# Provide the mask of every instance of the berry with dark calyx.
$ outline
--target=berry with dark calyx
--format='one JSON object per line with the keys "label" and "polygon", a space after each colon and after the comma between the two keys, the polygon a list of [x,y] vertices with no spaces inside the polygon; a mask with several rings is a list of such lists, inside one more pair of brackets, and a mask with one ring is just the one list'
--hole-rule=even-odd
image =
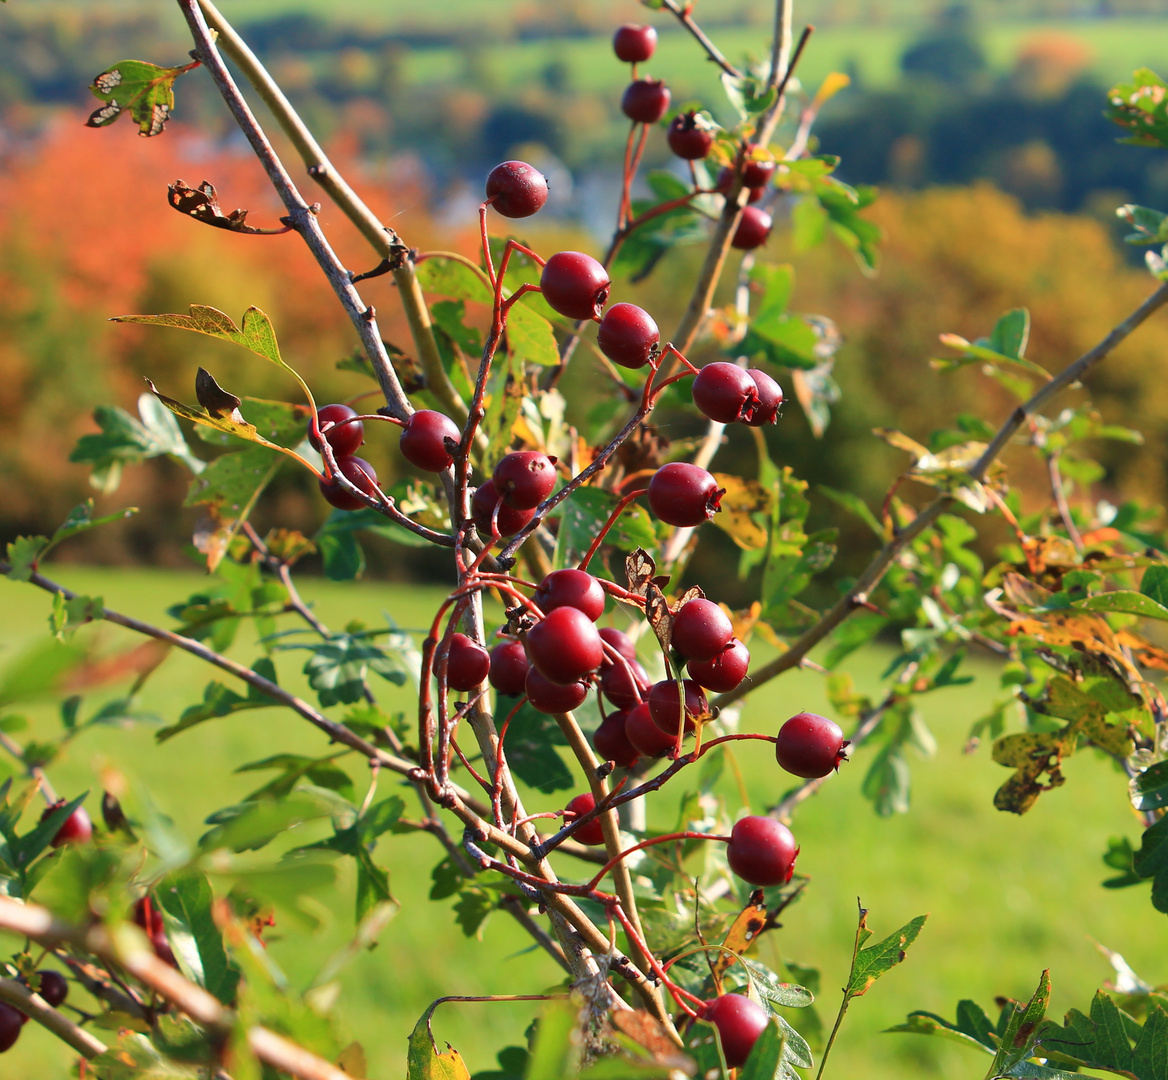
{"label": "berry with dark calyx", "polygon": [[757,397],[744,419],[747,425],[757,427],[777,422],[779,410],[783,402],[783,392],[778,383],[764,370],[751,368],[746,373],[753,381],[757,391]]}
{"label": "berry with dark calyx", "polygon": [[[589,822],[575,831],[571,836],[582,844],[589,846],[600,846],[605,843],[602,826],[598,818]],[[590,793],[584,793],[573,798],[565,809],[564,813],[567,824],[576,818],[592,811],[595,807],[595,797]]]}
{"label": "berry with dark calyx", "polygon": [[545,205],[548,197],[548,185],[546,177],[531,165],[521,161],[512,160],[502,163],[494,168],[488,176],[485,187],[486,197],[497,212],[508,218],[523,218],[533,215]]}
{"label": "berry with dark calyx", "polygon": [[639,758],[639,750],[630,742],[626,729],[627,710],[610,713],[602,722],[592,735],[593,745],[603,760],[610,761],[620,767],[631,768]]}
{"label": "berry with dark calyx", "polygon": [[527,632],[525,642],[528,656],[534,666],[545,678],[560,685],[568,685],[584,678],[599,668],[603,659],[603,644],[596,627],[590,618],[576,607],[561,607],[553,610]]}
{"label": "berry with dark calyx", "polygon": [[740,819],[733,827],[727,849],[727,858],[732,871],[749,884],[762,887],[786,884],[791,878],[799,849],[791,832],[784,824],[772,818],[763,816],[750,816]]}
{"label": "berry with dark calyx", "polygon": [[581,611],[594,622],[603,614],[606,600],[606,592],[597,578],[580,569],[567,568],[549,573],[538,586],[533,599],[545,614],[560,607],[574,607]]}
{"label": "berry with dark calyx", "polygon": [[579,707],[587,697],[589,687],[586,683],[578,681],[565,685],[552,682],[544,676],[534,666],[528,669],[525,684],[525,692],[533,708],[542,713],[549,714],[556,714],[569,712]]}
{"label": "berry with dark calyx", "polygon": [[719,488],[713,475],[699,466],[682,462],[673,462],[663,466],[655,472],[648,485],[648,501],[653,514],[666,523],[678,527],[695,527],[711,519],[720,508],[720,499],[725,490]]}
{"label": "berry with dark calyx", "polygon": [[684,699],[684,730],[687,735],[696,730],[696,721],[709,715],[709,707],[703,690],[695,681],[687,680],[663,680],[653,685],[648,694],[647,703],[652,721],[664,732],[675,738],[682,718],[682,707]]}
{"label": "berry with dark calyx", "polygon": [[637,660],[629,661],[622,658],[618,661],[613,661],[602,666],[600,678],[600,690],[616,709],[631,709],[642,701],[650,686],[648,676],[641,664]]}
{"label": "berry with dark calyx", "polygon": [[492,659],[485,648],[475,642],[465,634],[456,633],[451,636],[447,665],[447,679],[450,689],[461,692],[468,692],[477,689],[488,675]]}
{"label": "berry with dark calyx", "polygon": [[[86,843],[91,839],[93,830],[91,820],[88,814],[82,806],[78,806],[65,820],[51,841],[51,845],[56,848],[70,843]],[[44,821],[55,811],[66,804],[66,800],[62,799],[47,807],[42,814],[40,820]]]}
{"label": "berry with dark calyx", "polygon": [[[351,483],[361,491],[371,496],[375,493],[377,486],[376,472],[368,462],[358,457],[338,458],[337,468]],[[356,495],[343,488],[338,481],[326,481],[322,478],[319,482],[320,492],[330,504],[338,509],[353,511],[365,508],[367,504]]]}
{"label": "berry with dark calyx", "polygon": [[668,110],[671,99],[671,93],[662,80],[643,78],[632,81],[622,95],[621,108],[627,117],[635,122],[647,124],[654,124],[661,120]]}
{"label": "berry with dark calyx", "polygon": [[776,162],[767,160],[751,160],[746,162],[743,168],[743,186],[750,188],[764,188],[770,184],[776,168]]}
{"label": "berry with dark calyx", "polygon": [[556,475],[554,460],[541,452],[533,451],[520,451],[506,454],[496,466],[492,478],[496,491],[503,493],[505,505],[517,510],[530,510],[535,508],[550,495],[555,485]]}
{"label": "berry with dark calyx", "polygon": [[657,32],[653,27],[633,24],[625,24],[618,28],[614,35],[613,42],[614,53],[619,60],[629,63],[637,63],[646,61],[651,58],[656,48]]}
{"label": "berry with dark calyx", "polygon": [[57,1008],[67,999],[69,987],[67,979],[58,971],[50,969],[38,972],[40,981],[39,996],[52,1007]]}
{"label": "berry with dark calyx", "polygon": [[747,371],[729,362],[714,362],[704,366],[695,377],[691,386],[691,392],[695,404],[709,419],[725,424],[733,423],[744,419],[751,414],[757,403],[758,391],[755,382]]}
{"label": "berry with dark calyx", "polygon": [[16,1009],[6,1003],[0,1002],[0,1053],[7,1051],[15,1045],[26,1017]]}
{"label": "berry with dark calyx", "polygon": [[660,343],[660,334],[658,326],[649,314],[638,306],[628,303],[620,303],[612,306],[605,314],[598,327],[597,344],[603,354],[615,363],[633,369],[642,367],[649,362]]}
{"label": "berry with dark calyx", "polygon": [[725,693],[735,689],[745,677],[749,666],[749,652],[741,641],[733,638],[728,645],[711,659],[703,661],[690,661],[687,666],[689,676],[703,688],[719,693]]}
{"label": "berry with dark calyx", "polygon": [[525,691],[525,683],[530,664],[523,645],[516,641],[508,641],[496,646],[489,653],[489,679],[491,686],[500,693],[516,697],[521,696]]}
{"label": "berry with dark calyx", "polygon": [[447,437],[457,443],[462,435],[453,420],[441,413],[431,410],[418,410],[412,414],[404,424],[399,440],[399,447],[405,459],[418,468],[430,472],[440,472],[452,464],[452,457],[445,444]]}
{"label": "berry with dark calyx", "polygon": [[673,617],[672,644],[687,660],[710,660],[729,644],[733,636],[733,627],[729,618],[715,602],[699,597],[691,600],[681,606]]}
{"label": "berry with dark calyx", "polygon": [[702,1016],[717,1028],[727,1065],[731,1068],[737,1068],[744,1064],[755,1044],[769,1023],[769,1017],[765,1009],[746,996],[732,993],[723,995],[706,1004]]}
{"label": "berry with dark calyx", "polygon": [[[359,415],[355,410],[345,404],[331,404],[318,409],[317,417],[319,429],[332,448],[335,456],[339,458],[353,455],[364,442],[362,421],[345,422]],[[315,449],[320,450],[320,442],[312,433],[310,421],[308,428],[309,441]]]}
{"label": "berry with dark calyx", "polygon": [[[631,639],[622,631],[615,628],[606,627],[599,630],[600,637],[619,654],[632,662],[637,659],[636,649]],[[605,664],[609,663],[610,659],[606,657]]]}
{"label": "berry with dark calyx", "polygon": [[810,712],[802,712],[788,719],[780,729],[776,741],[776,759],[783,769],[797,776],[810,779],[823,777],[835,770],[846,757],[845,749],[849,744],[840,727],[828,718]]}
{"label": "berry with dark calyx", "polygon": [[[713,190],[724,195],[730,192],[735,170],[729,167],[724,167],[719,173]],[[760,200],[765,192],[765,187],[750,187],[744,184],[748,191],[748,203],[754,203]]]}
{"label": "berry with dark calyx", "polygon": [[628,740],[639,752],[647,757],[656,758],[673,750],[676,744],[676,734],[667,734],[654,723],[647,703],[641,703],[628,711],[625,720],[625,733]]}
{"label": "berry with dark calyx", "polygon": [[706,157],[714,141],[714,131],[706,121],[699,119],[693,111],[676,115],[670,123],[667,134],[667,141],[673,153],[684,160],[698,160]]}
{"label": "berry with dark calyx", "polygon": [[763,245],[769,237],[772,227],[772,217],[764,211],[754,206],[748,206],[743,209],[742,216],[731,242],[732,246],[740,250],[753,250]]}
{"label": "berry with dark calyx", "polygon": [[511,536],[523,529],[535,515],[535,510],[517,510],[500,501],[499,494],[492,480],[488,480],[476,490],[471,502],[471,511],[474,522],[481,536],[485,539],[491,536],[491,522],[497,504],[498,512],[495,523],[501,536]]}
{"label": "berry with dark calyx", "polygon": [[545,300],[557,312],[570,318],[584,320],[598,319],[608,299],[611,283],[608,273],[598,261],[585,253],[573,251],[563,251],[550,256],[541,273],[540,288]]}

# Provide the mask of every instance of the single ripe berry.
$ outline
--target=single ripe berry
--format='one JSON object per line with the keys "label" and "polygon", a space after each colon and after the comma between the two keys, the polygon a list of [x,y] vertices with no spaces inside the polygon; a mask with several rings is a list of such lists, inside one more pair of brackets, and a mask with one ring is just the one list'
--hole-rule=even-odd
{"label": "single ripe berry", "polygon": [[629,661],[623,657],[619,660],[605,663],[602,667],[600,678],[600,690],[615,708],[625,710],[633,708],[642,701],[650,686],[649,679],[642,665],[636,660]]}
{"label": "single ripe berry", "polygon": [[39,972],[40,984],[39,995],[46,1003],[55,1008],[60,1006],[66,999],[68,995],[68,981],[59,971],[49,969]]}
{"label": "single ripe berry", "polygon": [[[590,846],[599,846],[605,843],[602,826],[598,817],[578,829],[571,835],[580,843]],[[576,818],[592,811],[595,807],[595,797],[590,793],[584,793],[573,798],[565,809],[564,813],[567,824]]]}
{"label": "single ripe berry", "polygon": [[734,639],[709,661],[690,661],[687,666],[689,676],[703,688],[719,693],[724,693],[735,689],[745,677],[749,666],[749,652],[741,641]]}
{"label": "single ripe berry", "polygon": [[531,705],[538,711],[549,715],[569,712],[579,707],[587,697],[588,685],[579,681],[564,685],[550,681],[532,666],[527,673],[525,683],[525,692]]}
{"label": "single ripe berry", "polygon": [[445,444],[447,437],[457,443],[461,436],[459,429],[451,419],[443,414],[432,410],[418,410],[412,414],[404,424],[399,440],[399,447],[406,460],[420,469],[431,472],[439,472],[451,465],[453,460]]}
{"label": "single ripe berry", "polygon": [[714,141],[714,130],[704,119],[699,119],[693,110],[676,115],[670,123],[667,134],[667,141],[674,154],[683,159],[696,160],[706,157]]}
{"label": "single ripe berry", "polygon": [[166,936],[161,914],[155,907],[149,895],[145,895],[136,902],[133,915],[134,922],[142,928],[150,940],[156,956],[173,967],[178,966]]}
{"label": "single ripe berry", "polygon": [[0,1053],[7,1051],[14,1046],[19,1036],[21,1029],[26,1018],[16,1009],[6,1003],[0,1002]]}
{"label": "single ripe berry", "polygon": [[[724,195],[728,194],[731,188],[734,176],[734,170],[730,167],[724,167],[719,173],[714,187],[715,191]],[[754,203],[760,200],[765,192],[765,187],[751,187],[743,185],[748,191],[748,203]]]}
{"label": "single ripe berry", "polygon": [[603,354],[615,363],[631,369],[643,367],[652,357],[660,344],[660,334],[658,326],[649,314],[638,306],[628,303],[620,303],[612,306],[605,314],[598,327],[597,344]]}
{"label": "single ripe berry", "polygon": [[[601,638],[619,654],[632,662],[637,659],[636,649],[631,639],[622,631],[615,628],[606,627],[599,630]],[[607,657],[605,663],[610,662]]]}
{"label": "single ripe berry", "polygon": [[530,664],[523,645],[516,641],[508,641],[496,646],[489,654],[489,683],[500,693],[516,697],[525,693],[525,683]]}
{"label": "single ripe berry", "polygon": [[477,689],[488,675],[491,664],[491,657],[485,648],[475,642],[465,634],[456,633],[451,636],[447,665],[447,679],[450,689],[461,692],[468,692]]}
{"label": "single ripe berry", "polygon": [[629,84],[622,97],[621,108],[627,117],[636,122],[647,124],[654,124],[661,120],[667,111],[671,100],[671,93],[662,80],[644,78],[635,80]]}
{"label": "single ripe berry", "polygon": [[[353,455],[364,442],[362,421],[357,420],[345,423],[351,418],[359,415],[355,410],[346,405],[337,403],[325,406],[319,409],[317,415],[319,429],[332,448],[335,456],[339,458]],[[311,421],[308,426],[308,434],[311,445],[319,451],[321,449],[320,442],[312,433]]]}
{"label": "single ripe berry", "polygon": [[748,425],[757,427],[777,422],[778,413],[783,401],[783,393],[781,387],[771,376],[761,369],[748,369],[746,373],[754,382],[757,392],[757,399],[749,410],[744,419]]}
{"label": "single ripe berry", "polygon": [[574,251],[563,251],[550,256],[541,273],[540,286],[545,300],[557,312],[570,318],[582,320],[598,319],[608,298],[611,286],[609,275],[602,265],[589,255]]}
{"label": "single ripe berry", "polygon": [[617,766],[627,768],[632,767],[638,759],[639,751],[629,740],[626,730],[627,711],[617,711],[608,715],[594,732],[592,738],[593,745],[603,760],[612,761]]}
{"label": "single ripe berry", "polygon": [[717,1028],[727,1065],[731,1068],[737,1068],[745,1063],[753,1047],[770,1022],[766,1010],[746,996],[737,994],[725,994],[705,1004],[703,1017]]}
{"label": "single ripe berry", "polygon": [[597,629],[591,619],[577,608],[561,607],[553,610],[526,633],[525,646],[530,660],[544,677],[560,685],[568,685],[584,678],[599,668],[603,658],[603,645]]}
{"label": "single ripe berry", "polygon": [[808,712],[802,712],[792,717],[781,726],[776,741],[776,756],[778,763],[784,770],[802,778],[819,778],[829,775],[846,757],[845,748],[848,744],[840,727],[828,718]]}
{"label": "single ripe berry", "polygon": [[654,515],[668,524],[678,527],[695,527],[711,519],[720,508],[720,499],[725,490],[719,488],[715,479],[707,470],[689,463],[675,462],[664,465],[655,472],[648,485],[648,501]]}
{"label": "single ripe berry", "polygon": [[765,160],[752,160],[746,162],[743,169],[743,185],[749,188],[763,188],[770,184],[776,168],[776,162]]}
{"label": "single ripe berry", "polygon": [[628,711],[625,720],[625,733],[630,743],[642,754],[651,758],[656,758],[673,750],[676,744],[676,732],[672,735],[666,733],[654,723],[647,703],[641,703]]}
{"label": "single ripe berry", "polygon": [[547,178],[532,166],[521,161],[512,160],[502,163],[494,168],[488,176],[485,189],[486,197],[497,212],[508,218],[521,218],[533,215],[545,205],[548,195]]}
{"label": "single ripe berry", "polygon": [[751,415],[757,403],[758,391],[755,382],[748,372],[732,363],[715,362],[706,365],[699,371],[691,386],[694,403],[709,419],[725,424],[737,422]]}
{"label": "single ripe berry", "polygon": [[532,510],[551,494],[556,482],[555,460],[540,452],[532,451],[521,451],[507,454],[500,460],[495,469],[492,478],[496,491],[503,493],[505,505],[517,510]]}
{"label": "single ripe berry", "polygon": [[700,597],[691,600],[680,607],[674,617],[672,632],[672,645],[688,660],[702,661],[711,659],[729,644],[733,636],[733,628],[729,618],[716,603]]}
{"label": "single ripe berry", "polygon": [[655,50],[657,41],[657,31],[652,27],[633,24],[625,24],[618,28],[614,35],[613,42],[614,53],[619,60],[630,63],[644,62],[651,58]]}
{"label": "single ripe berry", "polygon": [[471,502],[471,511],[474,522],[481,536],[486,539],[492,536],[492,519],[497,505],[498,511],[495,522],[500,536],[511,536],[517,533],[529,523],[535,515],[535,510],[518,510],[508,506],[502,501],[492,480],[488,480],[476,490]]}
{"label": "single ripe berry", "polygon": [[762,887],[786,884],[791,878],[799,849],[791,832],[786,826],[772,818],[763,816],[749,816],[739,820],[732,829],[727,849],[727,858],[732,871],[749,884]]}
{"label": "single ripe berry", "polygon": [[732,246],[741,250],[753,250],[764,244],[770,235],[772,224],[771,216],[757,207],[747,206],[743,210],[739,224],[731,241]]}
{"label": "single ripe berry", "polygon": [[603,614],[607,594],[598,579],[584,571],[569,568],[551,572],[541,582],[534,595],[534,601],[545,614],[559,607],[571,607],[579,609],[594,622]]}
{"label": "single ripe berry", "polygon": [[664,680],[655,684],[649,691],[647,702],[651,718],[660,729],[675,740],[683,718],[685,734],[696,731],[697,719],[708,716],[710,711],[704,692],[700,686],[692,680]]}
{"label": "single ripe berry", "polygon": [[[337,459],[337,468],[353,485],[366,494],[372,496],[377,489],[377,475],[372,466],[363,459],[354,456]],[[365,508],[366,504],[356,495],[346,490],[336,481],[329,482],[322,478],[319,482],[320,492],[330,504],[338,509],[353,511]]]}
{"label": "single ripe berry", "polygon": [[[93,830],[91,820],[88,814],[82,806],[78,806],[65,820],[51,841],[52,847],[60,847],[66,844],[75,843],[86,843],[91,839]],[[65,805],[65,800],[60,800],[44,810],[40,820],[44,821],[58,808]]]}

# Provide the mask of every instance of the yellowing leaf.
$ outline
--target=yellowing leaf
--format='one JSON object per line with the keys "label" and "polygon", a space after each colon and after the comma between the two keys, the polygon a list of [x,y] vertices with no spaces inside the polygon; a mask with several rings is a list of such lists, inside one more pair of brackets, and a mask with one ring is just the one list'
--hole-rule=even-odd
{"label": "yellowing leaf", "polygon": [[434,1007],[433,1004],[419,1020],[409,1038],[407,1059],[408,1069],[408,1080],[470,1080],[470,1074],[459,1053],[447,1044],[447,1051],[439,1054],[430,1029],[430,1019]]}
{"label": "yellowing leaf", "polygon": [[851,84],[851,80],[848,75],[840,72],[832,72],[827,75],[816,94],[811,106],[814,111],[820,108],[824,103]]}
{"label": "yellowing leaf", "polygon": [[772,492],[757,481],[749,480],[730,474],[715,473],[714,477],[719,487],[726,489],[721,498],[721,512],[714,516],[713,523],[724,530],[740,548],[749,549],[766,548],[768,540],[767,521],[769,517],[773,496]]}

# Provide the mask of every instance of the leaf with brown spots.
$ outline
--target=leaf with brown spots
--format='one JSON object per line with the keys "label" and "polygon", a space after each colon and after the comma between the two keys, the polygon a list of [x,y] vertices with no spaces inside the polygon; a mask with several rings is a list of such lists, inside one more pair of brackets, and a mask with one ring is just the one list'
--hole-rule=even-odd
{"label": "leaf with brown spots", "polygon": [[646,597],[645,614],[663,649],[668,650],[671,645],[673,617],[670,612],[668,603],[661,589],[655,584],[651,582],[646,585]]}
{"label": "leaf with brown spots", "polygon": [[625,558],[625,568],[628,591],[637,596],[644,597],[648,586],[657,571],[655,562],[644,549],[638,548]]}
{"label": "leaf with brown spots", "polygon": [[918,916],[875,945],[865,948],[860,947],[874,933],[867,927],[867,910],[860,907],[860,918],[856,940],[857,946],[848,983],[845,989],[845,1002],[866,993],[877,979],[905,959],[907,950],[917,938],[928,916],[924,915]]}
{"label": "leaf with brown spots", "polygon": [[746,480],[731,474],[715,473],[714,477],[720,489],[725,489],[720,501],[721,512],[714,515],[712,523],[727,533],[739,547],[748,550],[766,548],[768,541],[768,525],[774,493],[756,480]]}
{"label": "leaf with brown spots", "polygon": [[661,1023],[647,1011],[622,1009],[611,1012],[610,1021],[614,1030],[637,1046],[649,1052],[654,1060],[672,1069],[677,1069],[691,1076],[694,1071],[692,1062],[681,1054]]}
{"label": "leaf with brown spots", "polygon": [[[752,893],[748,902],[742,911],[735,919],[722,943],[722,948],[738,955],[744,954],[753,944],[761,932],[766,928],[768,921],[768,914],[762,889],[756,889]],[[722,976],[734,961],[728,953],[720,951],[711,963],[712,973],[716,983],[720,983]]]}

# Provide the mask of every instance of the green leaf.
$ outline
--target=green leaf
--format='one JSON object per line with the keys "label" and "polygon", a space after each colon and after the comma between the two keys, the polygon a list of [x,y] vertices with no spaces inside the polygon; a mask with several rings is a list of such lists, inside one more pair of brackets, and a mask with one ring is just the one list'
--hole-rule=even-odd
{"label": "green leaf", "polygon": [[996,1051],[997,1039],[992,1034],[992,1024],[985,1033],[968,1031],[960,1023],[960,1011],[962,1005],[970,1005],[980,1013],[981,1009],[971,1002],[962,1001],[959,1005],[959,1019],[957,1024],[953,1024],[934,1014],[923,1011],[915,1011],[909,1014],[904,1023],[884,1030],[890,1033],[912,1033],[924,1035],[937,1035],[991,1055]]}
{"label": "green leaf", "polygon": [[170,117],[174,104],[173,84],[177,77],[195,65],[168,68],[137,60],[123,60],[97,75],[90,86],[91,93],[104,103],[91,114],[86,123],[89,127],[104,127],[116,121],[123,112],[127,111],[138,125],[140,134],[147,137],[159,135]]}
{"label": "green leaf", "polygon": [[1075,602],[1073,607],[1094,611],[1125,613],[1160,620],[1168,620],[1168,608],[1140,592],[1118,590],[1089,597]]}
{"label": "green leaf", "polygon": [[878,538],[884,540],[884,530],[874,513],[862,499],[854,493],[840,491],[819,483],[816,487],[816,491],[838,505],[854,514],[861,519]]}
{"label": "green leaf", "polygon": [[430,1018],[434,1008],[433,1004],[418,1021],[409,1038],[407,1054],[407,1080],[470,1080],[470,1075],[460,1055],[447,1043],[447,1052],[439,1053],[430,1030]]}
{"label": "green leaf", "polygon": [[87,798],[89,792],[85,792],[73,799],[54,809],[41,819],[35,827],[23,836],[18,837],[14,834],[8,837],[8,845],[11,863],[14,868],[22,871],[31,865],[35,859],[47,850],[56,834],[72,814]]}
{"label": "green leaf", "polygon": [[244,313],[241,326],[237,326],[226,314],[212,307],[191,304],[188,315],[174,314],[122,316],[111,318],[113,322],[139,324],[183,329],[237,344],[283,369],[303,383],[298,376],[282,359],[274,330],[268,316],[256,306],[249,307]]}
{"label": "green leaf", "polygon": [[371,854],[365,846],[360,846],[356,852],[358,870],[357,879],[355,916],[358,924],[375,909],[382,905],[389,904],[396,908],[398,904],[390,892],[388,873],[373,862]]}
{"label": "green leaf", "polygon": [[218,811],[207,819],[207,823],[216,826],[199,840],[200,847],[205,853],[223,847],[236,852],[261,849],[283,832],[309,821],[330,818],[351,824],[356,811],[350,801],[327,789],[301,785],[283,799],[267,799],[244,803]]}
{"label": "green leaf", "polygon": [[[157,742],[163,742],[205,721],[229,715],[241,711],[272,706],[279,702],[251,686],[245,698],[218,681],[213,681],[205,687],[203,701],[184,710],[178,723],[159,730],[155,735]],[[271,660],[265,657],[256,661],[251,670],[275,682],[275,670]]]}
{"label": "green leaf", "polygon": [[1030,325],[1029,311],[1024,308],[1017,308],[1009,311],[998,318],[986,345],[997,353],[1013,359],[1020,359],[1024,356],[1029,337]]}
{"label": "green leaf", "polygon": [[491,290],[484,274],[461,260],[438,257],[428,257],[418,263],[416,271],[417,280],[424,291],[459,299],[473,300],[489,305],[493,302]]}
{"label": "green leaf", "polygon": [[[560,527],[557,539],[555,561],[557,566],[574,565],[587,550],[616,505],[618,496],[599,488],[581,487],[555,509],[551,517],[560,519]],[[653,549],[657,543],[657,534],[648,510],[635,503],[626,507],[603,541],[621,551],[632,551],[638,548]]]}
{"label": "green leaf", "polygon": [[1154,564],[1147,567],[1141,581],[1140,592],[1158,604],[1168,607],[1168,566],[1160,564]]}
{"label": "green leaf", "polygon": [[526,306],[521,299],[509,310],[506,329],[508,348],[522,363],[553,367],[559,363],[559,352],[552,324],[537,312]]}
{"label": "green leaf", "polygon": [[1117,208],[1116,215],[1133,227],[1133,231],[1124,237],[1126,243],[1137,245],[1158,243],[1162,244],[1168,241],[1168,216],[1160,211],[1132,204],[1126,204]]}
{"label": "green leaf", "polygon": [[65,540],[99,526],[127,519],[139,511],[135,507],[127,508],[112,514],[94,519],[92,515],[94,504],[92,499],[88,499],[73,508],[66,520],[58,527],[40,555],[42,560],[50,549]]}
{"label": "green leaf", "polygon": [[798,369],[810,369],[817,366],[821,359],[818,355],[819,336],[811,325],[800,316],[775,311],[752,319],[743,340],[732,345],[731,351],[736,355],[746,355],[756,361],[762,360],[778,365]]}
{"label": "green leaf", "polygon": [[554,1000],[547,1003],[540,1014],[537,1030],[529,1061],[525,1080],[561,1080],[576,1075],[580,1054],[580,1039],[578,1033],[579,1019],[577,1007],[570,1001]]}
{"label": "green leaf", "polygon": [[1162,761],[1152,765],[1140,773],[1131,781],[1132,803],[1137,810],[1144,812],[1155,810],[1168,806],[1168,761]]}
{"label": "green leaf", "polygon": [[1159,1002],[1153,1002],[1150,1007],[1140,1036],[1133,1049],[1132,1069],[1141,1080],[1168,1080],[1168,1012]]}
{"label": "green leaf", "polygon": [[1049,971],[1044,971],[1034,994],[1024,1008],[1015,1007],[1011,1013],[1004,1033],[987,1076],[1008,1075],[1011,1070],[1035,1054],[1035,1042],[1039,1027],[1044,1018],[1049,1004],[1050,990]]}
{"label": "green leaf", "polygon": [[[738,1080],[774,1080],[785,1076],[781,1066],[783,1059],[786,1040],[778,1017],[772,1016],[752,1047],[748,1056],[738,1073]],[[799,1074],[788,1074],[795,1077]]]}
{"label": "green leaf", "polygon": [[723,72],[720,77],[728,100],[743,120],[761,114],[773,105],[777,97],[777,87],[767,86],[764,80],[750,76],[734,76]]}
{"label": "green leaf", "polygon": [[7,575],[13,581],[30,581],[32,575],[36,570],[41,553],[47,548],[48,538],[40,536],[19,537],[14,541],[8,543],[6,550],[10,569]]}
{"label": "green leaf", "polygon": [[221,455],[210,462],[205,470],[191,481],[183,506],[213,505],[223,517],[239,518],[248,512],[258,496],[273,478],[282,461],[262,446],[250,449]]}
{"label": "green leaf", "polygon": [[64,641],[70,634],[83,625],[102,618],[104,605],[101,597],[75,596],[67,600],[62,593],[55,593],[53,599],[53,607],[49,617],[50,628],[55,637],[60,641]]}
{"label": "green leaf", "polygon": [[230,1005],[234,999],[240,973],[228,960],[220,931],[213,917],[214,895],[207,877],[195,868],[188,867],[173,871],[158,882],[152,894],[165,916],[168,939],[185,975],[210,992],[225,1005]]}
{"label": "green leaf", "polygon": [[1107,117],[1129,131],[1129,137],[1121,141],[1143,146],[1168,147],[1168,84],[1148,68],[1139,68],[1133,74],[1132,83],[1117,84],[1108,91]]}
{"label": "green leaf", "polygon": [[312,645],[291,647],[308,649],[312,654],[304,669],[310,684],[317,693],[322,705],[326,707],[340,703],[354,704],[364,696],[368,674],[372,671],[396,685],[403,685],[408,681],[409,673],[398,658],[386,652],[367,639],[346,634],[332,634],[328,640]]}
{"label": "green leaf", "polygon": [[[522,782],[542,792],[549,793],[554,791],[571,789],[575,783],[572,774],[554,747],[565,744],[565,740],[553,718],[536,710],[525,701],[510,723],[503,750],[509,767]],[[502,699],[499,715],[504,715],[503,710],[508,699]]]}
{"label": "green leaf", "polygon": [[59,690],[65,676],[85,658],[87,652],[76,643],[62,644],[50,639],[22,653],[17,660],[8,666],[0,677],[0,708],[14,702],[56,694]]}
{"label": "green leaf", "polygon": [[236,774],[255,771],[278,770],[280,775],[246,796],[245,801],[253,801],[265,798],[280,798],[288,794],[302,779],[317,787],[327,788],[338,792],[350,799],[356,798],[351,778],[334,763],[339,753],[317,758],[285,753],[276,755],[240,766],[234,770]]}
{"label": "green leaf", "polygon": [[[855,958],[845,993],[849,999],[864,995],[876,980],[905,959],[907,950],[917,938],[928,916],[923,915],[915,918],[895,932],[875,945],[860,949]],[[867,931],[865,938],[872,935],[866,923],[867,912],[862,910],[860,921],[861,932]]]}
{"label": "green leaf", "polygon": [[338,581],[354,580],[362,575],[366,565],[364,553],[357,539],[352,531],[338,531],[318,532],[314,538],[322,557],[325,575],[331,580]]}
{"label": "green leaf", "polygon": [[774,972],[759,962],[743,958],[743,962],[749,971],[752,984],[760,996],[774,1005],[793,1008],[801,1008],[809,1006],[814,1002],[814,996],[810,990],[797,984],[781,982]]}

